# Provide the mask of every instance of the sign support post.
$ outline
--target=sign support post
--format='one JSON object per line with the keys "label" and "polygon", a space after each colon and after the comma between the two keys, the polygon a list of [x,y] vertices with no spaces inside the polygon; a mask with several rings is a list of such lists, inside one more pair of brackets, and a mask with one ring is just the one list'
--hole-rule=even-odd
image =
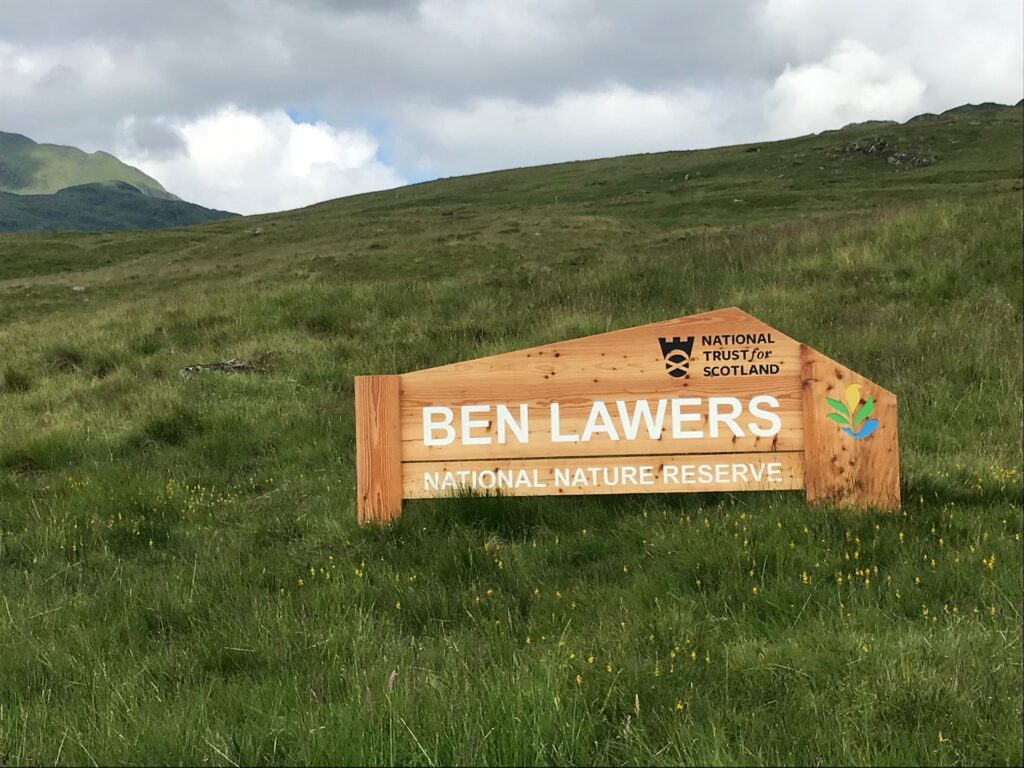
{"label": "sign support post", "polygon": [[386,523],[401,514],[402,502],[401,438],[399,405],[400,377],[396,375],[355,376],[356,438],[357,498],[358,520],[360,524],[368,522]]}

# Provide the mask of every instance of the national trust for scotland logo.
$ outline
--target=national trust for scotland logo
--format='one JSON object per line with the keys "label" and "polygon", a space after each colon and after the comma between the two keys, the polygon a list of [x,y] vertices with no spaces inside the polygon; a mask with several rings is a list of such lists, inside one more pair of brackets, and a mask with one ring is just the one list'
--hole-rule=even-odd
{"label": "national trust for scotland logo", "polygon": [[667,373],[674,378],[685,378],[689,376],[689,367],[694,341],[693,335],[684,338],[678,337],[668,338],[660,337],[659,342],[664,359]]}

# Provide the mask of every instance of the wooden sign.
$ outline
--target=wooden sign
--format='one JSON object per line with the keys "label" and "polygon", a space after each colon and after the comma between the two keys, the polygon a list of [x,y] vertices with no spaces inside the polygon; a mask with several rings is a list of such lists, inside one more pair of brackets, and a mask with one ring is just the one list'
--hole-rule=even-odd
{"label": "wooden sign", "polygon": [[842,506],[896,509],[900,506],[896,398],[892,393],[734,307],[399,375],[357,376],[355,382],[358,514],[360,522],[385,522],[401,514],[403,500],[451,495],[464,490],[511,495],[556,495],[805,489],[807,501]]}

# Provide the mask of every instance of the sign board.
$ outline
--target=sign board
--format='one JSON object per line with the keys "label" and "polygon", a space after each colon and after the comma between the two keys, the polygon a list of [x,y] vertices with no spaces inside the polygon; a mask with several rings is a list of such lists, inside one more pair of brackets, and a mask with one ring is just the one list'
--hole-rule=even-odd
{"label": "sign board", "polygon": [[896,510],[900,506],[896,398],[892,393],[736,308],[729,308],[399,375],[355,377],[358,512],[360,522],[385,522],[400,514],[403,500],[450,495],[463,490],[510,495],[559,495],[804,489],[809,502]]}

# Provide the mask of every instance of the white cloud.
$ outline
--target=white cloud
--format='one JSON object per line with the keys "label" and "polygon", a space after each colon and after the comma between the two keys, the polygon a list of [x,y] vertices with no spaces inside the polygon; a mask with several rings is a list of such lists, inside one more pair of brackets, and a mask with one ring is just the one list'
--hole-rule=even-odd
{"label": "white cloud", "polygon": [[135,119],[128,119],[122,126],[122,148],[118,156],[159,180],[168,190],[189,201],[209,207],[249,214],[300,207],[327,199],[402,185],[404,181],[394,170],[377,160],[378,142],[364,131],[341,131],[325,123],[298,123],[282,111],[251,113],[232,106],[190,121],[166,121],[164,126],[181,138],[181,149],[167,157],[167,152],[150,152],[134,140]]}
{"label": "white cloud", "polygon": [[506,98],[478,99],[461,108],[433,107],[421,104],[408,107],[402,115],[399,158],[417,168],[441,169],[446,173],[465,173],[517,166],[645,152],[653,152],[714,145],[735,137],[746,129],[732,124],[730,105],[718,102],[711,93],[691,87],[667,91],[647,92],[616,86],[594,91],[564,94],[546,103],[532,104]]}
{"label": "white cloud", "polygon": [[908,69],[927,84],[923,107],[928,111],[941,111],[964,103],[988,100],[1013,104],[1024,94],[1024,3],[1015,0],[835,0],[763,0],[756,15],[762,35],[759,45],[772,47],[783,59],[795,66],[820,62],[830,56],[842,40],[857,41],[883,57],[895,70]]}
{"label": "white cloud", "polygon": [[65,100],[87,94],[94,96],[122,89],[136,89],[152,87],[154,81],[139,51],[130,47],[112,47],[90,42],[75,42],[62,46],[32,46],[9,44],[0,39],[0,97],[7,99]]}
{"label": "white cloud", "polygon": [[855,40],[842,40],[824,61],[786,68],[776,79],[767,99],[767,111],[769,130],[779,137],[797,135],[840,127],[851,122],[872,119],[905,119],[921,111],[926,85],[911,69],[883,56]]}

